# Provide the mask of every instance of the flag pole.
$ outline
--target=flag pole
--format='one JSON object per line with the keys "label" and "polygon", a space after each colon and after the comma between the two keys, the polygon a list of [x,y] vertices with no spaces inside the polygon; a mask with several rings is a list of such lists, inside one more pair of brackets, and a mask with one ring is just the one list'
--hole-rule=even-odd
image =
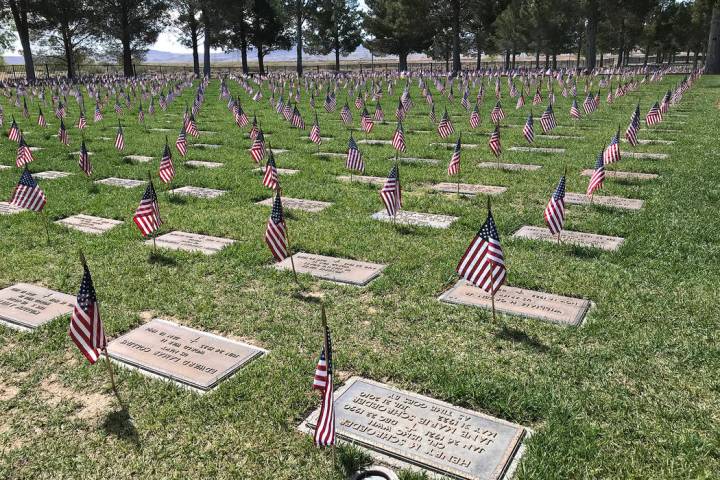
{"label": "flag pole", "polygon": [[[114,377],[113,367],[109,356],[107,350],[107,346],[103,346],[102,353],[104,354],[109,375],[112,389],[122,409],[126,408],[122,401],[118,391]],[[80,259],[84,270],[88,269],[85,257],[82,251],[80,251]]]}
{"label": "flag pole", "polygon": [[[328,359],[329,353],[328,346],[328,335],[326,334],[328,326],[326,312],[324,303],[321,302],[321,321],[323,330],[324,340],[324,350],[325,354]],[[329,473],[329,479],[332,479],[334,473],[336,469],[336,458],[337,454],[335,441],[333,441],[332,450],[332,459],[331,470]],[[334,405],[334,394],[335,393],[331,392],[331,401]],[[334,369],[333,365],[330,367]],[[332,376],[335,373],[331,373]],[[334,408],[331,409],[334,411]]]}
{"label": "flag pole", "polygon": [[[460,163],[458,163],[458,167],[457,184],[457,193],[459,199],[460,197]],[[461,140],[461,135],[460,133],[459,140],[460,142]]]}
{"label": "flag pole", "polygon": [[[398,189],[401,188],[400,183],[400,178],[398,166],[398,152],[396,149],[395,166],[396,170],[397,168],[397,184],[396,188]],[[398,199],[400,197],[396,196],[394,200],[398,201],[395,210],[394,208],[393,219],[393,226],[396,226],[396,221],[397,213],[400,207]]]}
{"label": "flag pole", "polygon": [[[495,300],[495,285],[494,266],[492,263],[490,267],[491,285],[491,303],[493,322],[497,323],[496,315]],[[491,200],[489,195],[487,199],[488,212],[489,216],[491,213]]]}
{"label": "flag pole", "polygon": [[47,245],[50,246],[51,242],[49,230],[49,226],[50,220],[49,222],[49,217],[46,211],[43,210],[43,215],[45,219],[45,226],[47,237]]}
{"label": "flag pole", "polygon": [[[156,234],[154,230],[152,234],[153,246],[153,254],[156,255],[157,255],[156,239]],[[148,178],[151,185],[152,183],[151,173],[149,169],[148,168]]]}
{"label": "flag pole", "polygon": [[[285,236],[287,241],[288,247],[288,256],[290,259],[291,266],[295,282],[301,289],[304,289],[303,285],[299,281],[296,270],[292,253],[292,249],[288,230],[286,227]],[[278,187],[277,191],[277,195],[281,195],[281,188]]]}

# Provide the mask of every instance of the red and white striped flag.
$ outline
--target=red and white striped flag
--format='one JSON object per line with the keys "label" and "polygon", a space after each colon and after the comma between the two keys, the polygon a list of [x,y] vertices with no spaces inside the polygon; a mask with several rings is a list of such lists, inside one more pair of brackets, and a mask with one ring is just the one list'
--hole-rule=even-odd
{"label": "red and white striped flag", "polygon": [[398,165],[395,165],[391,170],[387,179],[379,194],[386,208],[388,216],[394,217],[402,206],[402,198],[400,178]]}
{"label": "red and white striped flag", "polygon": [[28,170],[26,165],[18,183],[14,190],[9,203],[15,206],[38,212],[42,211],[46,203],[46,197],[44,193],[37,184]]}
{"label": "red and white striped flag", "polygon": [[172,158],[171,150],[169,146],[166,138],[163,155],[159,167],[159,176],[162,182],[166,184],[170,183],[173,179],[175,175],[175,170]]}
{"label": "red and white striped flag", "polygon": [[283,213],[280,191],[278,189],[273,205],[271,214],[267,224],[265,235],[265,241],[272,254],[277,261],[281,261],[288,257],[288,252],[287,229]]}
{"label": "red and white striped flag", "polygon": [[279,190],[279,186],[278,173],[272,149],[269,149],[269,154],[267,162],[264,171],[263,184],[264,186],[273,190]]}
{"label": "red and white striped flag", "polygon": [[85,140],[84,142],[84,138],[81,143],[79,154],[79,165],[82,171],[89,177],[92,173],[92,165],[89,158],[89,153],[86,147]]}
{"label": "red and white striped flag", "polygon": [[147,237],[159,229],[160,225],[163,223],[160,216],[158,201],[152,180],[150,180],[133,218],[134,222],[140,230],[143,236]]}
{"label": "red and white striped flag", "polygon": [[485,222],[461,258],[456,268],[457,273],[464,279],[487,292],[493,295],[506,281],[506,270],[503,252],[498,231],[489,207],[488,208],[488,215]]}
{"label": "red and white striped flag", "polygon": [[565,218],[565,205],[564,203],[566,178],[564,174],[560,180],[544,211],[544,220],[552,235],[559,234],[563,229]]}
{"label": "red and white striped flag", "polygon": [[84,272],[76,303],[70,320],[69,331],[69,336],[89,362],[93,364],[98,360],[100,353],[106,349],[107,344],[102,321],[100,317],[99,305],[89,269],[83,258],[83,266]]}
{"label": "red and white striped flag", "polygon": [[21,134],[16,157],[16,167],[22,167],[28,164],[34,160],[32,153],[29,147],[25,141],[24,136]]}
{"label": "red and white striped flag", "polygon": [[[317,447],[325,447],[334,445],[336,440],[335,429],[333,370],[332,342],[329,328],[324,323],[324,344],[323,349],[313,382],[313,388],[321,390],[322,394],[322,400],[314,434],[314,442]],[[320,370],[320,363],[324,361],[324,368]],[[317,379],[319,370],[320,374],[320,380]],[[323,311],[323,321],[324,319],[324,309]],[[321,387],[316,385],[324,385]]]}
{"label": "red and white striped flag", "polygon": [[461,137],[458,137],[450,162],[449,161],[447,172],[449,176],[458,175],[460,171],[461,153]]}
{"label": "red and white striped flag", "polygon": [[118,151],[122,151],[123,150],[125,146],[123,130],[118,120],[118,128],[115,141],[115,147]]}

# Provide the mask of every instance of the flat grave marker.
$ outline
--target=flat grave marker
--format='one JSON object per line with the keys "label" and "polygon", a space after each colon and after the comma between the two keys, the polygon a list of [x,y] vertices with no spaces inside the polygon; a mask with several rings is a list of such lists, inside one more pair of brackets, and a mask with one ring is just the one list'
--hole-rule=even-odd
{"label": "flat grave marker", "polygon": [[[644,173],[621,171],[610,170],[606,170],[604,175],[608,178],[613,178],[635,180],[650,180],[658,178],[657,174]],[[581,171],[581,175],[586,176],[592,176],[595,170],[589,169]]]}
{"label": "flat grave marker", "polygon": [[321,157],[333,157],[346,158],[348,153],[331,152],[318,152],[313,154],[313,155]]}
{"label": "flat grave marker", "polygon": [[591,203],[591,197],[582,193],[578,193],[566,192],[565,197],[566,204],[587,205],[594,204],[609,207],[631,210],[640,210],[644,204],[643,200],[612,196],[593,195]]}
{"label": "flat grave marker", "polygon": [[[68,156],[72,157],[79,156],[81,152],[79,151],[76,151],[68,153]],[[93,156],[94,154],[94,152],[90,151],[88,151],[88,156]],[[31,149],[32,151],[32,148]]]}
{"label": "flat grave marker", "polygon": [[[563,230],[561,234],[561,242],[565,244],[570,244],[578,246],[594,248],[610,251],[618,250],[624,242],[624,238],[581,232]],[[534,240],[539,240],[557,243],[557,236],[550,233],[549,229],[543,227],[523,226],[511,236],[513,237]]]}
{"label": "flat grave marker", "polygon": [[[291,198],[289,197],[281,197],[283,208],[290,209],[296,209],[314,213],[318,213],[332,205],[332,203],[312,200]],[[272,207],[274,200],[275,199],[272,197],[256,203],[256,205],[259,205]]]}
{"label": "flat grave marker", "polygon": [[99,235],[123,223],[122,221],[93,216],[82,214],[77,214],[54,222],[85,233],[87,233]]}
{"label": "flat grave marker", "polygon": [[43,171],[45,172],[40,172],[32,175],[36,179],[47,180],[51,180],[64,178],[69,176],[73,174],[67,172],[57,171]]}
{"label": "flat grave marker", "polygon": [[203,149],[217,149],[221,147],[223,145],[217,144],[197,143],[193,143],[195,144],[190,144],[191,147]]}
{"label": "flat grave marker", "polygon": [[95,181],[95,183],[124,188],[134,188],[143,185],[147,183],[144,181],[132,179],[127,179],[112,177],[104,179]]}
{"label": "flat grave marker", "polygon": [[[441,160],[429,158],[404,157],[399,157],[397,160],[402,163],[415,164],[421,164],[438,165]],[[395,161],[395,157],[392,157],[387,160]]]}
{"label": "flat grave marker", "polygon": [[[662,145],[670,145],[675,143],[675,141],[674,140],[652,139],[638,139],[637,142],[641,145],[651,145],[655,144]],[[624,137],[621,141],[624,143],[629,143]]]}
{"label": "flat grave marker", "polygon": [[560,154],[565,152],[566,150],[563,148],[536,147],[535,147],[514,146],[507,149],[510,151],[524,152],[531,153],[556,154]]}
{"label": "flat grave marker", "polygon": [[387,179],[388,178],[383,177],[379,177],[359,175],[355,175],[351,176],[337,176],[336,178],[341,181],[346,182],[353,182],[362,183],[380,186],[384,185]]}
{"label": "flat grave marker", "polygon": [[[178,231],[173,231],[156,237],[155,241],[158,247],[174,250],[180,250],[190,252],[200,252],[204,254],[209,255],[216,253],[235,242],[235,240],[231,239]],[[153,239],[143,242],[147,245],[153,245]]]}
{"label": "flat grave marker", "polygon": [[12,167],[5,165],[0,165],[0,170],[2,170],[11,169]]}
{"label": "flat grave marker", "polygon": [[138,327],[110,342],[108,346],[108,353],[112,359],[126,366],[137,369],[142,373],[169,380],[203,393],[211,390],[254,359],[266,353],[264,349],[157,318]]}
{"label": "flat grave marker", "polygon": [[462,195],[471,196],[475,196],[480,194],[493,195],[504,193],[507,189],[506,187],[496,186],[489,186],[477,184],[454,183],[448,182],[442,182],[431,186],[432,190],[444,193],[453,193],[457,194],[458,192]]}
{"label": "flat grave marker", "polygon": [[8,215],[20,213],[21,212],[26,210],[24,209],[3,201],[4,202],[0,202],[0,214],[3,215]]}
{"label": "flat grave marker", "polygon": [[182,186],[184,187],[177,188],[170,191],[170,193],[181,195],[190,196],[201,198],[205,198],[209,199],[216,198],[222,195],[227,192],[224,190],[220,190],[208,188],[189,186]]}
{"label": "flat grave marker", "polygon": [[[432,143],[429,145],[434,146],[440,146],[445,148],[454,149],[456,145],[456,143],[441,143],[435,142],[437,143]],[[462,148],[473,149],[479,148],[480,145],[478,144],[462,143],[461,146]]]}
{"label": "flat grave marker", "polygon": [[195,168],[199,167],[212,169],[215,168],[219,168],[223,166],[223,163],[203,161],[190,160],[185,162],[185,165]]}
{"label": "flat grave marker", "polygon": [[[360,286],[364,286],[381,274],[387,265],[342,258],[300,252],[293,255],[293,262],[298,273],[306,273],[318,278],[335,282]],[[291,258],[287,258],[273,265],[277,270],[292,270]]]}
{"label": "flat grave marker", "polygon": [[[496,311],[508,314],[537,319],[563,325],[576,326],[582,323],[591,305],[589,300],[569,297],[503,285],[495,295],[495,303]],[[490,294],[468,282],[462,279],[438,298],[443,302],[478,307],[490,310],[493,306]]]}
{"label": "flat grave marker", "polygon": [[125,160],[141,163],[148,163],[152,161],[154,157],[149,156],[137,155],[129,155],[122,158]]}
{"label": "flat grave marker", "polygon": [[366,139],[361,139],[356,141],[357,144],[378,145],[391,145],[393,141],[389,140],[388,140]]}
{"label": "flat grave marker", "polygon": [[638,152],[621,151],[620,153],[621,157],[641,159],[653,159],[658,160],[670,158],[668,154],[660,153]]}
{"label": "flat grave marker", "polygon": [[518,171],[522,170],[529,171],[535,171],[540,169],[543,167],[540,165],[513,163],[484,162],[477,163],[477,167],[482,168],[491,168],[504,170],[511,171]]}
{"label": "flat grave marker", "polygon": [[[43,150],[45,148],[41,147],[32,146],[28,148],[31,152],[35,152]],[[77,153],[79,153],[78,151]]]}
{"label": "flat grave marker", "polygon": [[391,223],[394,221],[398,224],[419,226],[446,229],[450,227],[458,218],[453,216],[416,212],[401,210],[396,214],[395,221],[384,209],[372,215],[372,219]]}
{"label": "flat grave marker", "polygon": [[[299,172],[299,170],[293,169],[277,168],[277,170],[278,174],[283,175],[293,175]],[[253,169],[254,172],[259,172],[264,173],[265,171],[265,166],[261,166],[261,167]]]}
{"label": "flat grave marker", "polygon": [[73,311],[76,300],[74,296],[51,290],[41,286],[23,283],[19,283],[0,290],[0,322],[12,328],[23,330],[32,330],[61,316],[68,315]]}
{"label": "flat grave marker", "polygon": [[[351,377],[335,394],[336,433],[339,439],[367,448],[376,456],[400,468],[413,465],[432,472],[463,480],[498,480],[503,478],[515,460],[520,457],[519,450],[527,432],[525,427],[481,413],[455,406],[451,404],[360,377]],[[314,430],[319,414],[318,408],[300,426],[301,430],[310,433]]]}
{"label": "flat grave marker", "polygon": [[560,135],[546,134],[540,134],[535,138],[540,139],[561,140],[565,139],[572,140],[582,140],[586,138],[583,136]]}

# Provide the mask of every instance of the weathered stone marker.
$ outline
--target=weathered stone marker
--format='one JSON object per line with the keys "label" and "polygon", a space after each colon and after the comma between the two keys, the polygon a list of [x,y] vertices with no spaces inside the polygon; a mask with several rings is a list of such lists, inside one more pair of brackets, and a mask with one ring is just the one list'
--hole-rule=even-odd
{"label": "weathered stone marker", "polygon": [[227,192],[224,190],[220,190],[208,188],[189,186],[185,186],[183,187],[177,188],[170,191],[171,193],[180,195],[197,197],[200,198],[207,198],[209,199],[216,198],[222,195]]}
{"label": "weathered stone marker", "polygon": [[[303,199],[298,199],[286,197],[282,197],[281,201],[284,208],[289,209],[296,209],[314,213],[319,212],[332,205],[332,203]],[[256,203],[256,205],[260,205],[272,207],[274,200],[272,197]]]}
{"label": "weathered stone marker", "polygon": [[[293,262],[298,273],[306,273],[322,279],[359,286],[364,286],[381,274],[386,265],[341,258],[299,252],[293,255]],[[290,270],[292,266],[289,257],[273,266],[280,270]]]}
{"label": "weathered stone marker", "polygon": [[[336,433],[340,439],[369,449],[372,453],[401,467],[411,465],[436,473],[463,480],[501,480],[516,457],[526,432],[523,426],[431,398],[360,377],[352,377],[335,394]],[[310,415],[299,429],[310,433],[315,427],[319,413],[319,409]]]}
{"label": "weathered stone marker", "polygon": [[445,215],[416,212],[401,210],[397,213],[395,220],[391,216],[387,216],[387,211],[383,210],[372,215],[373,219],[391,223],[394,221],[399,224],[419,226],[444,229],[449,228],[452,223],[456,221],[458,217]]}
{"label": "weathered stone marker", "polygon": [[[156,237],[155,241],[158,247],[174,250],[180,250],[190,252],[200,252],[209,255],[216,253],[235,242],[235,240],[231,239],[178,231],[175,231]],[[148,240],[143,243],[148,245],[152,245],[154,240]]]}
{"label": "weathered stone marker", "polygon": [[432,189],[439,192],[448,193],[460,193],[461,195],[474,196],[479,194],[494,195],[504,193],[507,189],[506,187],[496,186],[490,186],[475,184],[469,184],[459,183],[461,184],[446,182],[442,182],[432,186]]}
{"label": "weathered stone marker", "polygon": [[137,369],[141,372],[176,382],[183,386],[206,392],[212,389],[255,358],[264,354],[266,350],[243,343],[160,319],[154,319],[147,323],[110,342],[108,346],[108,352],[111,358],[123,364]]}
{"label": "weathered stone marker", "polygon": [[[591,305],[588,300],[569,297],[542,292],[507,286],[500,287],[495,296],[495,307],[498,312],[532,318],[559,324],[575,326],[581,324]],[[464,280],[459,280],[454,286],[442,294],[439,299],[444,302],[491,309],[491,296],[483,290]]]}
{"label": "weathered stone marker", "polygon": [[[561,234],[561,243],[594,248],[610,251],[618,250],[624,242],[623,238],[575,231],[563,230]],[[511,236],[515,238],[519,238],[544,241],[557,243],[557,236],[550,233],[548,229],[543,227],[523,226]]]}
{"label": "weathered stone marker", "polygon": [[581,193],[576,193],[566,192],[565,197],[566,204],[588,205],[592,204],[628,210],[640,210],[645,202],[643,200],[612,196],[593,195],[591,203],[591,196]]}
{"label": "weathered stone marker", "polygon": [[146,184],[145,181],[131,179],[127,179],[112,177],[104,179],[95,181],[95,183],[124,188],[134,188]]}
{"label": "weathered stone marker", "polygon": [[93,216],[82,214],[77,214],[54,222],[85,233],[87,233],[99,235],[123,223],[122,221]]}
{"label": "weathered stone marker", "polygon": [[12,328],[23,330],[32,330],[61,316],[70,314],[73,310],[76,299],[74,296],[66,294],[35,285],[19,283],[0,290],[0,321]]}

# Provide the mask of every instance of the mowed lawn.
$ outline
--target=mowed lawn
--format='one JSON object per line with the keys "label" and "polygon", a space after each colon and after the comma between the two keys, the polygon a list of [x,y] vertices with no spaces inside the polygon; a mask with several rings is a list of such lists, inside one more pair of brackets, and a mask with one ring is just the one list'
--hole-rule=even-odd
{"label": "mowed lawn", "polygon": [[[405,123],[408,157],[437,158],[440,165],[400,165],[405,210],[459,216],[449,230],[395,226],[369,218],[383,207],[375,186],[337,182],[336,175],[345,175],[344,158],[319,158],[307,137],[313,119],[306,90],[299,105],[309,130],[294,130],[269,107],[267,84],[262,102],[254,103],[234,80],[227,83],[251,118],[255,112],[272,147],[290,150],[276,156],[278,167],[299,169],[299,174],[281,177],[283,195],[334,203],[320,214],[285,210],[293,250],[389,264],[381,276],[362,289],[301,276],[301,281],[314,296],[301,295],[289,272],[276,272],[262,236],[271,209],[254,203],[271,196],[249,155],[248,129],[237,129],[213,79],[197,122],[202,134],[198,142],[222,145],[217,149],[189,148],[187,159],[223,162],[222,169],[189,168],[172,148],[178,173],[173,186],[187,185],[228,190],[216,200],[170,196],[158,186],[164,233],[175,230],[231,238],[237,242],[213,256],[164,250],[154,257],[131,219],[145,187],[128,189],[92,184],[76,166],[81,134],[75,127],[79,106],[69,99],[70,147],[56,140],[58,122],[49,106],[43,109],[51,125],[45,130],[36,125],[37,103],[30,102],[31,119],[24,119],[9,99],[2,98],[6,122],[0,142],[0,162],[13,168],[0,171],[0,198],[8,200],[21,172],[14,167],[16,144],[6,138],[12,113],[32,146],[40,147],[30,171],[72,171],[70,178],[38,181],[48,196],[46,211],[51,221],[80,213],[121,220],[125,223],[98,237],[52,224],[48,246],[43,216],[29,212],[0,217],[0,288],[24,281],[76,295],[83,274],[77,253],[82,249],[92,270],[108,337],[113,339],[156,316],[254,344],[270,350],[204,397],[119,367],[115,373],[131,419],[119,410],[110,390],[105,363],[89,366],[67,336],[68,316],[27,334],[0,327],[0,478],[222,478],[291,480],[327,478],[332,459],[295,428],[320,402],[310,387],[322,340],[317,295],[324,298],[333,335],[338,384],[351,375],[360,375],[524,425],[534,430],[516,476],[523,479],[716,478],[720,473],[720,313],[720,218],[719,77],[701,78],[657,128],[642,127],[639,138],[675,140],[671,145],[639,145],[635,151],[668,153],[668,160],[625,159],[607,169],[660,174],[658,179],[644,182],[607,179],[603,194],[646,200],[640,212],[569,204],[566,229],[623,237],[626,243],[616,252],[510,238],[523,225],[543,226],[542,210],[566,167],[568,192],[584,192],[589,179],[579,173],[592,165],[619,125],[623,133],[637,101],[643,114],[683,77],[670,75],[606,106],[604,88],[599,112],[574,124],[568,115],[571,100],[557,94],[558,133],[583,139],[537,139],[535,146],[567,148],[561,155],[509,152],[507,147],[526,145],[519,127],[502,129],[503,162],[539,164],[542,170],[513,172],[476,168],[478,161],[493,161],[487,145],[493,86],[482,106],[482,126],[473,132],[459,103],[461,88],[448,108],[464,143],[480,144],[478,149],[463,149],[461,182],[509,187],[492,201],[512,286],[589,299],[594,303],[582,327],[564,327],[532,319],[500,315],[496,324],[487,310],[441,303],[436,297],[453,282],[456,263],[486,217],[486,197],[466,198],[431,192],[431,184],[447,180],[446,167],[452,151],[429,143],[440,141],[436,133],[411,133],[432,128],[415,79],[411,91],[415,105]],[[149,168],[155,178],[166,135],[174,145],[186,101],[191,104],[198,81],[165,111],[147,117],[147,128],[170,128],[169,132],[151,131],[137,124],[137,104],[122,117],[127,148],[120,154],[112,145],[117,125],[111,102],[101,123],[92,123],[93,105],[88,102],[85,136],[97,179],[112,177],[146,179]],[[330,115],[322,109],[324,86],[316,99],[325,152],[346,152],[349,133],[338,118],[346,91],[338,92],[338,110]],[[361,145],[368,175],[387,176],[394,152],[390,146]],[[401,83],[381,101],[390,123],[376,126],[369,138],[390,140]],[[523,125],[531,105],[517,111],[503,80],[503,104],[510,124]],[[135,164],[122,160],[128,154],[155,156],[152,164]],[[439,119],[447,102],[433,89]],[[544,104],[533,108],[538,134]],[[350,97],[354,126],[360,120]]]}

